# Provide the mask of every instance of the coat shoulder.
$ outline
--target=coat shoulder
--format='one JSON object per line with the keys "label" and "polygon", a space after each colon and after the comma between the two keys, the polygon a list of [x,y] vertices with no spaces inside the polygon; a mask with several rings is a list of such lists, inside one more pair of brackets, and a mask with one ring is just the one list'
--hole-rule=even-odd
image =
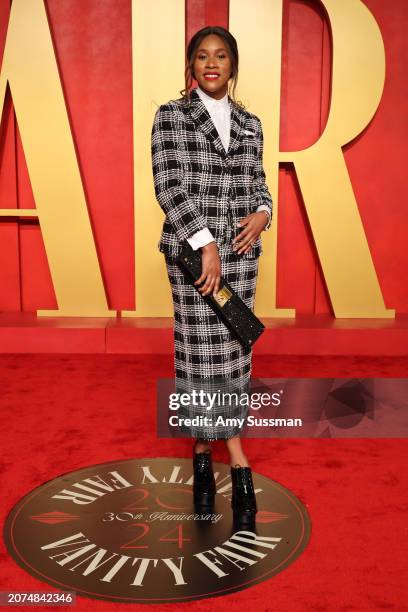
{"label": "coat shoulder", "polygon": [[162,104],[157,108],[156,115],[164,115],[169,114],[178,116],[181,118],[185,113],[188,107],[188,106],[183,97],[178,99],[172,99],[167,102]]}
{"label": "coat shoulder", "polygon": [[262,129],[261,121],[258,116],[248,110],[243,108],[238,105],[235,105],[235,108],[237,111],[241,116],[243,120],[246,125],[250,125],[255,128],[259,131],[263,130]]}
{"label": "coat shoulder", "polygon": [[258,125],[261,125],[261,121],[259,117],[256,115],[250,112],[247,112],[247,117]]}

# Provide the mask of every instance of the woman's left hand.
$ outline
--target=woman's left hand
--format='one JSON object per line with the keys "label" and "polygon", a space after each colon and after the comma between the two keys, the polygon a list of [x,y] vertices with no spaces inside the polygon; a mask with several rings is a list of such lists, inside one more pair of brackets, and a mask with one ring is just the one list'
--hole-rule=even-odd
{"label": "woman's left hand", "polygon": [[268,215],[263,211],[258,211],[248,215],[239,222],[239,227],[244,227],[243,231],[241,231],[233,241],[233,250],[239,254],[247,253],[252,247],[254,243],[265,228],[268,222]]}

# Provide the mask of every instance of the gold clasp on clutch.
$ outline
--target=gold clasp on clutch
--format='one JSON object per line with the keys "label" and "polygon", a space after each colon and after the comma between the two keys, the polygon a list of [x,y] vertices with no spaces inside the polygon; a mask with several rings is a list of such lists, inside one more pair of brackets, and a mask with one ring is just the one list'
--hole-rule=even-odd
{"label": "gold clasp on clutch", "polygon": [[214,298],[221,307],[225,307],[224,306],[231,297],[232,295],[231,291],[226,287],[224,285],[217,293],[214,297]]}

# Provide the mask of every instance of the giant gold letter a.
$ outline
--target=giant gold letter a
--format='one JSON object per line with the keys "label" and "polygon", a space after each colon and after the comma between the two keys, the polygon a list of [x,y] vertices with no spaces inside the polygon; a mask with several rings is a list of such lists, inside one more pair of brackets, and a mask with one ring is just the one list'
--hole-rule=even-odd
{"label": "giant gold letter a", "polygon": [[41,315],[68,316],[109,316],[117,313],[108,309],[85,199],[67,114],[43,0],[13,0],[12,4],[0,78],[0,112],[3,108],[7,81],[10,88],[23,145],[30,179],[37,208],[33,210],[11,209],[0,208],[0,216],[38,216],[56,294],[58,310],[41,310],[36,312]]}

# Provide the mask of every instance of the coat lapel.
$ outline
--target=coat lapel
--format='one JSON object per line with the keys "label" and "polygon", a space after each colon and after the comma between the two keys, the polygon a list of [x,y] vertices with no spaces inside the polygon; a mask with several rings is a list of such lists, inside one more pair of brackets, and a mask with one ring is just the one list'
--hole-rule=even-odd
{"label": "coat lapel", "polygon": [[235,106],[230,100],[231,116],[230,139],[228,152],[225,151],[224,147],[212,120],[196,89],[192,89],[191,94],[190,116],[196,124],[196,128],[202,131],[206,137],[210,140],[217,151],[224,157],[232,153],[238,147],[243,134],[244,115]]}

